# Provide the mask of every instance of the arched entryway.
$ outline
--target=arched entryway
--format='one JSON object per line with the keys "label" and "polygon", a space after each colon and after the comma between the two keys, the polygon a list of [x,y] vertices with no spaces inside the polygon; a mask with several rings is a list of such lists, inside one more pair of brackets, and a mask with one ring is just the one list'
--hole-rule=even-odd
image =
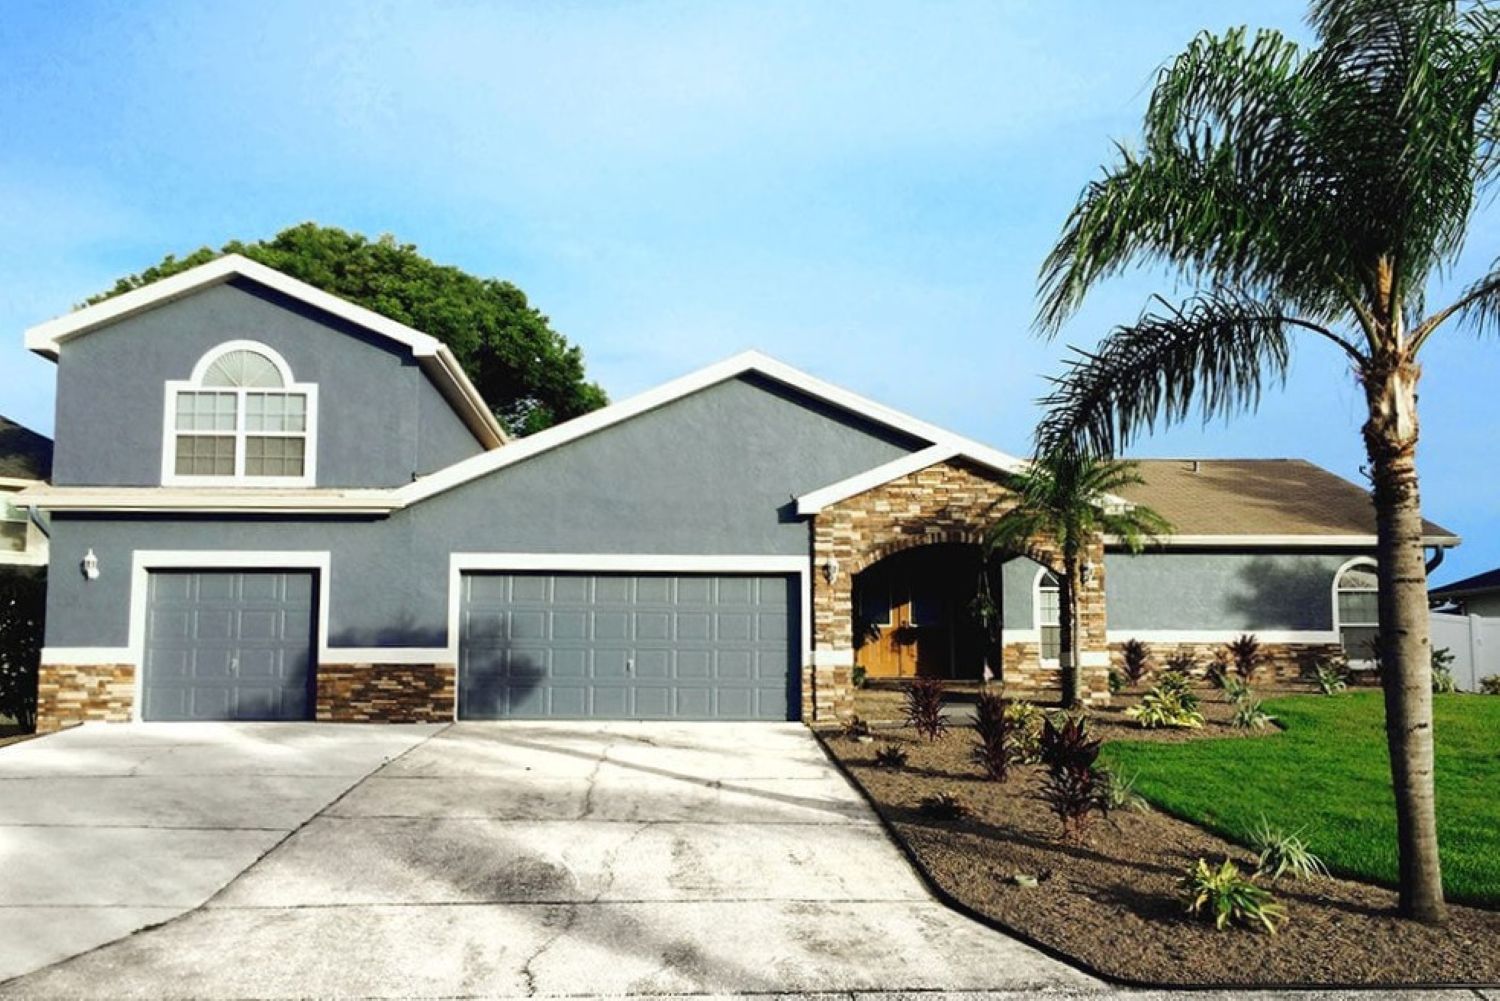
{"label": "arched entryway", "polygon": [[854,576],[852,609],[856,668],[867,679],[906,679],[921,677],[960,680],[980,680],[988,663],[993,674],[997,649],[982,605],[994,589],[985,579],[986,563],[981,546],[965,543],[944,543],[905,549],[878,560]]}

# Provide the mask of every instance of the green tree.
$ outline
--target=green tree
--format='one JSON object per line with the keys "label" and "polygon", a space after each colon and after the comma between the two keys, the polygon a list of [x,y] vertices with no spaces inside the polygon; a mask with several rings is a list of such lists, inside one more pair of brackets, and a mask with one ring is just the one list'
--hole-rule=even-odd
{"label": "green tree", "polygon": [[91,304],[192,268],[227,253],[237,253],[435,337],[447,344],[509,433],[522,436],[601,407],[609,401],[600,386],[586,379],[581,350],[551,328],[548,318],[529,304],[524,292],[507,281],[474,276],[455,267],[438,264],[388,235],[373,241],[361,235],[308,222],[284,230],[271,239],[254,242],[231,241],[217,251],[204,247],[182,258],[171,255],[142,272],[120,279],[111,290],[89,300]]}
{"label": "green tree", "polygon": [[1322,338],[1343,356],[1329,380],[1353,377],[1368,404],[1363,430],[1376,512],[1388,741],[1398,813],[1402,912],[1432,923],[1445,918],[1434,814],[1429,632],[1417,471],[1419,352],[1448,320],[1458,317],[1482,328],[1500,319],[1500,262],[1449,305],[1428,311],[1424,294],[1430,275],[1455,264],[1480,196],[1495,178],[1500,19],[1489,6],[1442,0],[1314,0],[1308,14],[1318,45],[1305,50],[1274,31],[1204,33],[1159,73],[1146,113],[1141,149],[1120,148],[1116,162],[1085,189],[1041,271],[1038,327],[1054,335],[1100,280],[1140,263],[1165,264],[1197,292],[1178,305],[1157,297],[1135,322],[1114,329],[1094,351],[1079,355],[1057,380],[1038,434],[1039,448],[1065,442],[1110,454],[1159,422],[1181,421],[1197,408],[1206,419],[1255,408],[1265,384],[1285,379],[1295,335]]}
{"label": "green tree", "polygon": [[1052,539],[1061,557],[1059,626],[1063,705],[1071,706],[1079,700],[1080,689],[1077,663],[1079,646],[1078,596],[1083,585],[1083,566],[1087,545],[1100,534],[1115,536],[1130,552],[1138,552],[1149,539],[1171,530],[1165,518],[1144,505],[1122,505],[1112,496],[1125,487],[1143,482],[1135,464],[1063,448],[1042,455],[1014,482],[1018,500],[987,530],[985,547],[987,553],[1032,553],[1039,539]]}

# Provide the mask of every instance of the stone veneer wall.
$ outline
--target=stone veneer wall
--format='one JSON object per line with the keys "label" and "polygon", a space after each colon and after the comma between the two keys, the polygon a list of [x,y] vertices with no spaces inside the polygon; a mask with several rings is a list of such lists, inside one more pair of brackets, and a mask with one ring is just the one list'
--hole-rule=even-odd
{"label": "stone veneer wall", "polygon": [[455,718],[455,664],[326,664],[318,666],[316,692],[316,717],[317,721],[410,723],[449,722]]}
{"label": "stone veneer wall", "polygon": [[[1255,679],[1287,681],[1304,680],[1315,676],[1317,661],[1342,656],[1341,644],[1262,643],[1261,650],[1263,660],[1255,675]],[[1225,643],[1148,643],[1151,671],[1165,670],[1167,659],[1179,653],[1191,653],[1198,663],[1197,675],[1204,675],[1217,654],[1223,653],[1225,661],[1233,665]],[[1111,666],[1117,670],[1123,669],[1123,642],[1110,642]]]}
{"label": "stone veneer wall", "polygon": [[[825,721],[853,707],[849,673],[853,660],[852,588],[854,575],[888,555],[927,544],[982,542],[985,531],[1012,503],[1014,494],[998,474],[959,458],[937,463],[832,505],[813,517],[813,626],[815,662],[804,669],[803,706],[806,721]],[[1084,555],[1095,571],[1080,595],[1080,628],[1082,652],[1080,687],[1084,698],[1091,703],[1108,702],[1103,540],[1096,540]],[[1007,685],[1037,683],[1049,672],[1037,666],[1033,643],[1029,669],[1020,643],[1005,657],[1004,668],[1014,663],[1020,678],[1006,678]],[[1061,568],[1052,540],[1037,539],[1024,555],[1055,569]],[[832,582],[827,581],[822,568],[834,559],[840,569]]]}
{"label": "stone veneer wall", "polygon": [[135,692],[135,668],[128,664],[78,665],[44,664],[40,666],[38,674],[37,733],[53,732],[65,726],[91,721],[128,722],[132,717]]}

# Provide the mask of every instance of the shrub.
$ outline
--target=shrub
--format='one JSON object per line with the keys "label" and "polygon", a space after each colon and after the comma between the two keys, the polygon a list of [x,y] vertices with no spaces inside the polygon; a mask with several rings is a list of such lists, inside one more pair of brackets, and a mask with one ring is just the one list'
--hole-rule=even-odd
{"label": "shrub", "polygon": [[1186,903],[1188,913],[1207,919],[1211,918],[1218,929],[1222,930],[1232,923],[1248,926],[1260,925],[1270,934],[1275,934],[1280,924],[1286,920],[1285,908],[1275,901],[1272,894],[1243,875],[1233,862],[1227,859],[1216,869],[1201,857],[1179,883],[1180,892]]}
{"label": "shrub", "polygon": [[920,810],[924,815],[940,820],[958,820],[970,814],[970,808],[956,795],[946,790],[933,795],[925,797],[920,801]]}
{"label": "shrub", "polygon": [[1456,658],[1448,647],[1431,649],[1431,656],[1432,692],[1440,694],[1448,694],[1456,692],[1457,686],[1452,673],[1452,666]]}
{"label": "shrub", "polygon": [[1276,718],[1263,710],[1261,702],[1253,697],[1247,688],[1243,699],[1236,704],[1235,710],[1231,718],[1231,725],[1237,728],[1248,729],[1264,729],[1271,726]]}
{"label": "shrub", "polygon": [[1320,692],[1325,695],[1331,696],[1343,691],[1347,686],[1347,677],[1348,669],[1347,662],[1341,658],[1330,658],[1317,661],[1316,667],[1316,683]]}
{"label": "shrub", "polygon": [[1125,677],[1133,684],[1139,683],[1148,673],[1150,654],[1149,647],[1144,643],[1135,639],[1129,639],[1124,644],[1121,651],[1122,665]]}
{"label": "shrub", "polygon": [[1236,671],[1243,680],[1250,681],[1264,659],[1264,655],[1259,641],[1253,634],[1245,633],[1228,645],[1227,650]]}
{"label": "shrub", "polygon": [[1093,814],[1108,814],[1109,806],[1106,791],[1107,780],[1095,766],[1100,750],[1100,741],[1090,737],[1085,719],[1069,718],[1059,726],[1050,719],[1044,722],[1041,740],[1041,759],[1049,771],[1039,795],[1061,822],[1063,838],[1073,840],[1082,836]]}
{"label": "shrub", "polygon": [[1480,679],[1480,689],[1481,693],[1489,695],[1500,695],[1500,675],[1491,675]]}
{"label": "shrub", "polygon": [[1045,718],[1044,712],[1034,703],[1023,701],[1011,701],[1006,704],[1004,711],[1009,720],[1010,748],[1013,763],[1033,764],[1041,761],[1041,733]]}
{"label": "shrub", "polygon": [[905,693],[905,703],[906,723],[928,741],[935,741],[947,731],[948,722],[942,711],[943,707],[944,687],[941,681],[935,679],[917,678],[909,684]]}
{"label": "shrub", "polygon": [[1250,698],[1252,694],[1249,683],[1237,677],[1225,675],[1223,679],[1222,686],[1227,701],[1236,706],[1240,705]]}
{"label": "shrub", "polygon": [[903,747],[893,744],[889,744],[876,750],[874,761],[877,767],[900,769],[908,763],[908,753]]}
{"label": "shrub", "polygon": [[851,671],[851,682],[853,686],[858,689],[862,689],[866,686],[867,678],[867,668],[863,666],[854,666]]}
{"label": "shrub", "polygon": [[1126,714],[1144,728],[1197,728],[1203,725],[1204,719],[1197,707],[1196,697],[1190,692],[1184,692],[1159,683],[1143,695],[1139,703],[1127,709]]}
{"label": "shrub", "polygon": [[1197,670],[1198,664],[1195,656],[1189,651],[1178,650],[1166,659],[1166,673],[1175,673],[1185,678],[1189,677]]}
{"label": "shrub", "polygon": [[1149,804],[1135,789],[1135,777],[1125,775],[1108,766],[1099,766],[1096,771],[1102,781],[1101,794],[1105,804],[1106,812],[1129,810],[1144,812],[1149,811]]}
{"label": "shrub", "polygon": [[1117,695],[1125,688],[1125,679],[1120,673],[1110,668],[1107,674],[1107,680],[1108,690],[1111,696]]}
{"label": "shrub", "polygon": [[852,714],[843,720],[841,733],[844,738],[850,740],[858,740],[871,736],[871,729],[867,721],[856,714]]}
{"label": "shrub", "polygon": [[1229,671],[1229,663],[1221,652],[1216,652],[1210,662],[1205,673],[1207,680],[1217,688],[1225,689],[1232,680],[1239,680],[1231,678]]}
{"label": "shrub", "polygon": [[1250,843],[1258,855],[1257,874],[1274,880],[1286,875],[1301,879],[1328,874],[1328,870],[1319,857],[1311,852],[1301,837],[1301,830],[1289,834],[1270,826],[1263,814],[1257,826],[1250,832]]}
{"label": "shrub", "polygon": [[24,731],[35,730],[36,714],[37,677],[42,641],[45,606],[45,576],[38,572],[0,572],[0,714],[14,720]]}
{"label": "shrub", "polygon": [[1010,736],[1011,722],[1005,701],[997,695],[989,692],[981,692],[976,700],[974,728],[978,743],[975,752],[975,757],[984,769],[988,777],[999,782],[1006,781],[1012,748]]}

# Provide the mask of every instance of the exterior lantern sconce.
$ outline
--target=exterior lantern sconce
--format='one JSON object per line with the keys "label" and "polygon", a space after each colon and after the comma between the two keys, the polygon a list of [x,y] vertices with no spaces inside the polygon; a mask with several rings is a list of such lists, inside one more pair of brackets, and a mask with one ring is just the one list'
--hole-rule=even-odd
{"label": "exterior lantern sconce", "polygon": [[98,579],[100,574],[99,561],[92,548],[89,548],[80,565],[81,572],[85,579],[91,581]]}
{"label": "exterior lantern sconce", "polygon": [[1092,584],[1094,580],[1096,572],[1095,564],[1090,561],[1082,564],[1081,571],[1082,582],[1086,585]]}
{"label": "exterior lantern sconce", "polygon": [[830,557],[823,563],[821,568],[825,579],[829,584],[834,583],[838,577],[840,572],[840,566],[839,562],[836,558]]}

